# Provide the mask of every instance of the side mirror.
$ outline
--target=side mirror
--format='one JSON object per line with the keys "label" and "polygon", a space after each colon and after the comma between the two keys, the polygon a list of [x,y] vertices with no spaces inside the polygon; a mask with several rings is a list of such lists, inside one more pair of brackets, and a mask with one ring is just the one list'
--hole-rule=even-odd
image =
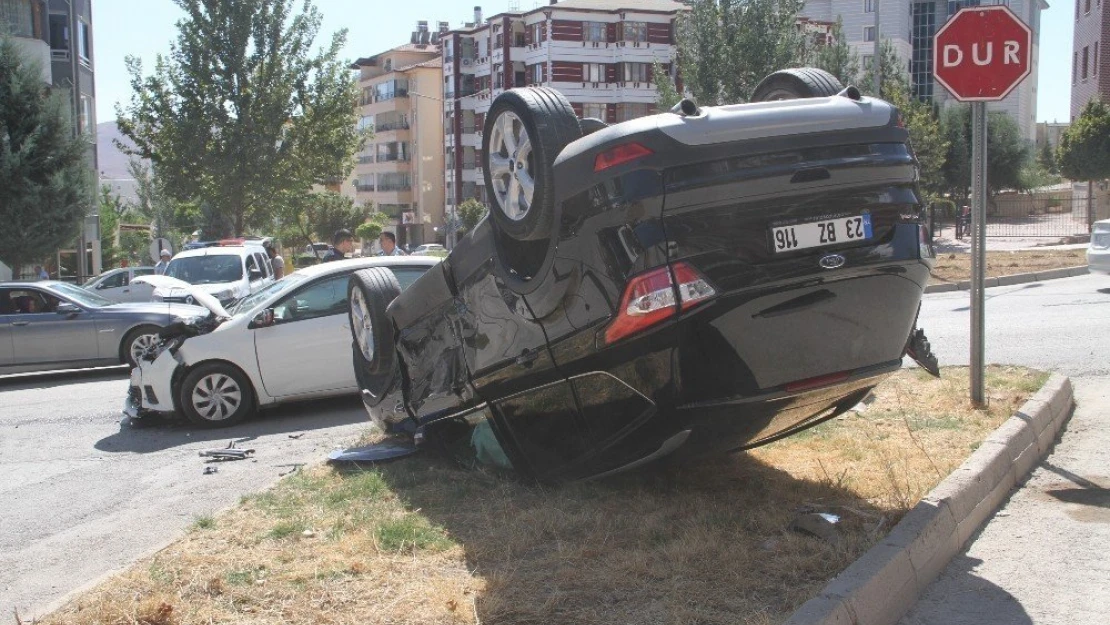
{"label": "side mirror", "polygon": [[55,311],[57,314],[62,315],[77,314],[81,312],[81,308],[74,304],[65,302],[61,302],[56,306]]}
{"label": "side mirror", "polygon": [[262,279],[264,277],[264,273],[258,269],[251,269],[249,272],[249,278],[252,280]]}
{"label": "side mirror", "polygon": [[98,290],[101,290],[107,288],[106,285],[106,283],[98,283],[95,288]]}
{"label": "side mirror", "polygon": [[275,320],[274,311],[273,309],[265,309],[256,315],[250,324],[251,328],[255,328],[268,327],[274,325]]}

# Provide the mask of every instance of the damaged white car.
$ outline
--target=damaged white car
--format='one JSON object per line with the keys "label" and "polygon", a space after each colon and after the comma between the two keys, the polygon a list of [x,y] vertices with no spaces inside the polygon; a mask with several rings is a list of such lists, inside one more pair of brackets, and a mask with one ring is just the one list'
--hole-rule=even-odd
{"label": "damaged white car", "polygon": [[209,310],[208,316],[169,325],[159,333],[159,340],[141,355],[133,371],[123,414],[136,419],[148,413],[180,413],[193,423],[207,427],[225,427],[242,421],[258,408],[282,403],[358,392],[351,356],[351,336],[349,328],[347,282],[352,272],[370,267],[389,268],[405,288],[441,259],[431,257],[375,257],[332,262],[299,270],[226,309],[211,293],[191,285],[174,285],[188,292],[188,298]]}

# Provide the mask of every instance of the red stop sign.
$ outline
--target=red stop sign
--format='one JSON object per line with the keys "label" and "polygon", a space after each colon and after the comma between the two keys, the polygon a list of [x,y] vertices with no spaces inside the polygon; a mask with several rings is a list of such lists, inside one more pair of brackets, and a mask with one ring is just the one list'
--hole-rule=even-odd
{"label": "red stop sign", "polygon": [[936,79],[960,101],[1000,101],[1031,72],[1032,31],[1005,5],[963,8],[936,33],[934,43],[934,74]]}

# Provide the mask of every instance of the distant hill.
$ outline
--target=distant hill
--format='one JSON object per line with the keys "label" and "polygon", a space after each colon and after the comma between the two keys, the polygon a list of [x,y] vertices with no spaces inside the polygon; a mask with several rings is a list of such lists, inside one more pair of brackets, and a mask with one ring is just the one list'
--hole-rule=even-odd
{"label": "distant hill", "polygon": [[114,140],[126,141],[114,121],[97,124],[97,154],[99,169],[99,175],[101,179],[132,179],[128,169],[129,157],[115,146]]}

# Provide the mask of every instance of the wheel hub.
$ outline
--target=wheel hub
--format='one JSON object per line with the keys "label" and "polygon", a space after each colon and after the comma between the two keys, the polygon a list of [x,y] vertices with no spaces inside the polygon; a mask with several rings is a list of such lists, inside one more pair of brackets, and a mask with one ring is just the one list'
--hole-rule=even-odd
{"label": "wheel hub", "polygon": [[532,144],[524,123],[512,110],[506,110],[499,113],[494,119],[490,136],[490,145],[486,159],[496,206],[505,216],[514,221],[522,220],[528,215],[533,201],[535,182],[535,175],[530,164],[532,159]]}

